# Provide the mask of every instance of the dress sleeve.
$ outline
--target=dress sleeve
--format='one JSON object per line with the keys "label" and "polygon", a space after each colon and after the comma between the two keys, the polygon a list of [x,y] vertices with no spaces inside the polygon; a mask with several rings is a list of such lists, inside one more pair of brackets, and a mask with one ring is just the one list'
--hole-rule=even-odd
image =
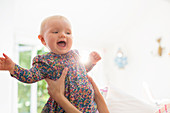
{"label": "dress sleeve", "polygon": [[53,68],[52,68],[47,64],[48,63],[40,59],[40,56],[38,56],[34,58],[33,61],[32,68],[28,69],[25,69],[16,64],[15,65],[14,74],[12,75],[11,76],[17,79],[22,82],[27,83],[33,83],[41,80],[45,78],[50,74],[52,77],[55,73],[56,74]]}

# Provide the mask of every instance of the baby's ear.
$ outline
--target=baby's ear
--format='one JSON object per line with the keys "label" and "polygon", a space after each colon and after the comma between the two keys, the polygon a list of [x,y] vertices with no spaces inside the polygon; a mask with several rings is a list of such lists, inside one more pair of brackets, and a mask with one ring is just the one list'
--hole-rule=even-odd
{"label": "baby's ear", "polygon": [[38,35],[39,40],[41,40],[41,42],[45,47],[46,43],[43,36],[42,35]]}

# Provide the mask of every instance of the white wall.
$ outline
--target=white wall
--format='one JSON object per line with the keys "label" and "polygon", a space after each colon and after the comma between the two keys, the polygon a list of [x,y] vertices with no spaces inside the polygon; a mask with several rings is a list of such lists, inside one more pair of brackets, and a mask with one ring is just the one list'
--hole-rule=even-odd
{"label": "white wall", "polygon": [[[169,79],[170,81],[170,58],[167,54],[170,49],[170,0],[83,0],[85,1],[77,0],[31,0],[1,0],[0,3],[0,24],[1,37],[0,46],[0,53],[5,52],[13,59],[16,61],[14,46],[14,39],[15,37],[22,42],[41,44],[40,43],[37,38],[39,31],[40,23],[44,17],[56,14],[60,14],[65,16],[72,22],[74,37],[74,48],[84,48],[92,50],[94,49],[98,49],[103,52],[103,71],[104,75],[108,81],[115,86],[139,98],[145,98],[143,94],[142,85],[143,81],[147,82],[156,98],[170,98],[170,90],[168,90],[170,84]],[[2,72],[1,70],[0,75],[1,75],[0,86],[3,92],[0,95],[0,100],[4,101],[0,105],[0,109],[4,110],[7,113],[13,108],[10,106],[13,91],[11,90],[14,79],[11,79],[8,72]],[[114,62],[115,54],[119,47],[120,47],[126,51],[128,59],[128,65],[123,69],[118,69]],[[162,46],[166,49],[162,57],[155,56],[157,45],[156,39],[162,36]]]}
{"label": "white wall", "polygon": [[[146,1],[141,1],[141,3],[137,5],[136,4],[137,8],[134,7],[132,13],[131,18],[125,18],[128,19],[126,24],[122,25],[123,29],[119,31],[120,35],[116,37],[116,39],[110,44],[105,45],[106,50],[105,67],[107,66],[108,71],[105,71],[106,74],[111,83],[116,86],[131,94],[141,98],[144,98],[142,87],[143,81],[147,82],[152,91],[153,94],[157,99],[170,98],[169,94],[170,94],[169,88],[170,84],[169,79],[170,81],[170,75],[169,77],[170,69],[170,58],[167,54],[170,50],[170,20],[169,22],[170,16],[170,3],[166,1],[162,0],[148,0]],[[113,63],[115,53],[120,46],[126,51],[128,59],[128,64],[124,70],[118,69],[114,63]],[[162,43],[161,43],[165,50],[163,56],[161,57],[156,56],[155,54],[157,51],[158,47],[156,39],[162,36]],[[115,37],[113,32],[112,37]],[[113,62],[109,62],[112,60]]]}
{"label": "white wall", "polygon": [[[14,19],[14,1],[12,0],[1,0],[0,3],[0,38],[0,56],[2,56],[2,53],[6,53],[7,54],[12,58],[14,59],[14,47],[13,49],[14,41],[14,23],[13,25]],[[9,72],[5,71],[0,71],[0,87],[1,91],[0,96],[0,111],[3,113],[15,113],[15,110],[12,108],[16,105],[12,105],[14,104],[12,103],[16,101],[16,99],[12,97],[15,97],[16,95],[16,89],[15,91],[16,82],[10,77]]]}

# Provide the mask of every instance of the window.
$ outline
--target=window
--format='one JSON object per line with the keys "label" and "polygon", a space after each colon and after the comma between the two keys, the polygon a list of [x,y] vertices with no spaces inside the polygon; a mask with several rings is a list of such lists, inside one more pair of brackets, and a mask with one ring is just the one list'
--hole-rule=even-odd
{"label": "window", "polygon": [[[48,92],[46,87],[46,83],[45,80],[42,80],[36,83],[30,84],[28,84],[20,82],[18,82],[18,113],[40,113],[46,102],[49,97]],[[45,53],[44,49],[39,49],[38,51],[35,47],[27,45],[19,44],[19,65],[23,67],[24,68],[30,69],[31,65],[31,62],[34,56],[36,56],[38,54],[43,54]]]}

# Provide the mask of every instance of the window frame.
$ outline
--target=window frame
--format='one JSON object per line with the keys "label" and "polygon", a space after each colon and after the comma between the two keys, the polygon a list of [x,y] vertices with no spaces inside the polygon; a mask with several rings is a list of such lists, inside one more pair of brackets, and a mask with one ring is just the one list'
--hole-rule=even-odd
{"label": "window frame", "polygon": [[[31,55],[31,62],[30,62],[32,65],[32,59],[37,55],[37,51],[41,48],[42,48],[42,47],[41,43],[38,43],[38,41],[33,41],[36,39],[34,38],[30,38],[29,36],[25,36],[26,35],[19,34],[14,37],[14,62],[15,60],[16,64],[19,64],[19,45],[21,44],[30,46],[33,49],[30,49],[32,54]],[[12,106],[12,113],[18,113],[18,80],[14,79],[12,79],[12,91],[13,93],[11,97],[12,99],[12,104],[11,102]],[[29,85],[31,85],[31,89],[30,106],[30,113],[37,113],[37,82]],[[24,36],[24,40],[23,39]]]}

